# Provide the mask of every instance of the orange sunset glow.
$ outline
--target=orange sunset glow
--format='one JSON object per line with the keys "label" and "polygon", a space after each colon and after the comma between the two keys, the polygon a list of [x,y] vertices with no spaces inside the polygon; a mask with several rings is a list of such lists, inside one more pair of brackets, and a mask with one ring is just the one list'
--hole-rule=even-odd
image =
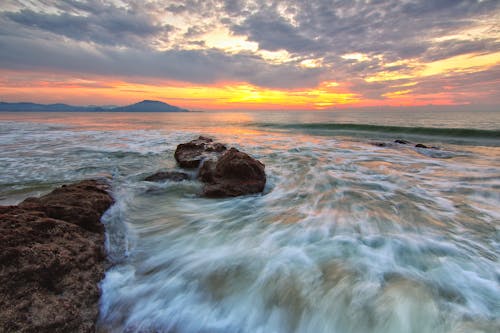
{"label": "orange sunset glow", "polygon": [[[472,9],[437,6],[420,3],[393,6],[390,2],[359,4],[349,11],[345,11],[342,4],[332,3],[328,11],[315,1],[309,6],[294,2],[266,5],[243,0],[234,8],[222,3],[208,3],[147,2],[142,5],[123,2],[95,3],[93,7],[64,5],[57,2],[23,5],[19,2],[9,1],[0,8],[2,26],[0,60],[0,99],[7,102],[30,101],[42,103],[65,103],[79,105],[122,105],[144,99],[154,99],[194,110],[313,110],[382,106],[468,105],[498,105],[500,72],[500,32],[498,28],[499,8],[492,2],[469,3]],[[306,21],[306,13],[319,16],[318,22]],[[376,18],[363,20],[367,12],[378,13]],[[388,16],[390,10],[399,11],[399,19]],[[352,31],[342,28],[351,23]]]}

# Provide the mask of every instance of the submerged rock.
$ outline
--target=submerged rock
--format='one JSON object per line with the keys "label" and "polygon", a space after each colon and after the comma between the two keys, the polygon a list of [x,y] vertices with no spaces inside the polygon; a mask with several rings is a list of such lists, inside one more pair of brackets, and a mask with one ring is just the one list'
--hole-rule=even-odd
{"label": "submerged rock", "polygon": [[203,194],[208,197],[221,197],[236,196],[255,193],[262,192],[265,186],[266,181],[265,168],[264,164],[245,153],[241,152],[233,147],[222,155],[216,163],[210,162],[208,167],[202,167],[203,172],[200,172],[202,179],[206,184],[203,190]]}
{"label": "submerged rock", "polygon": [[176,149],[174,156],[176,160],[181,167],[188,168],[197,168],[200,164],[202,160],[209,159],[217,159],[223,152],[227,150],[226,146],[220,143],[214,143],[212,139],[202,136],[198,138],[187,143],[179,144]]}
{"label": "submerged rock", "polygon": [[[394,147],[394,144],[385,142],[376,141],[374,142],[370,142],[371,145],[379,147]],[[438,147],[432,146],[427,146],[423,144],[419,143],[414,145],[415,148],[430,149],[439,149]],[[411,144],[411,142],[406,140],[398,139],[393,141],[395,143],[403,145]]]}
{"label": "submerged rock", "polygon": [[100,220],[101,216],[114,201],[108,193],[109,186],[96,180],[87,180],[75,184],[61,187],[46,195],[39,198],[29,198],[17,206],[0,206],[0,332],[94,332],[98,311],[98,304],[100,293],[98,284],[104,273],[105,254],[104,245],[104,229]]}
{"label": "submerged rock", "polygon": [[385,142],[371,142],[371,145],[378,147],[388,147],[391,145]]}
{"label": "submerged rock", "polygon": [[438,147],[432,146],[427,146],[423,144],[419,144],[421,143],[415,145],[416,148],[431,149],[439,149]]}
{"label": "submerged rock", "polygon": [[188,180],[190,179],[190,177],[187,173],[175,171],[167,171],[163,172],[158,172],[143,179],[146,181],[149,181],[154,182],[168,180],[179,182],[179,181]]}

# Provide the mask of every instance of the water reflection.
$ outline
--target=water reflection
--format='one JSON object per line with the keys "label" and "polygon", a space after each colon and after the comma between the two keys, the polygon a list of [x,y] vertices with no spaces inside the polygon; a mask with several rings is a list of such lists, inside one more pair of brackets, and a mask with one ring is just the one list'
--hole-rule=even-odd
{"label": "water reflection", "polygon": [[[409,146],[377,147],[370,144],[372,138],[337,135],[320,136],[285,130],[277,131],[246,125],[262,119],[252,114],[193,113],[189,114],[112,114],[102,119],[91,114],[18,115],[17,121],[3,122],[0,131],[2,145],[9,148],[0,150],[0,195],[9,200],[37,193],[61,183],[106,174],[113,178],[113,190],[117,203],[105,216],[110,260],[114,263],[102,284],[100,330],[104,332],[418,332],[498,332],[500,327],[499,260],[500,148],[440,143],[441,150],[453,153],[453,157],[444,159],[426,155]],[[152,183],[142,181],[143,177],[159,169],[176,169],[172,155],[178,143],[187,141],[200,134],[214,135],[219,140],[244,149],[265,162],[268,181],[264,195],[215,200],[199,198],[200,184],[195,181]],[[306,121],[311,114],[294,113],[290,121]],[[264,116],[284,121],[284,114]]]}

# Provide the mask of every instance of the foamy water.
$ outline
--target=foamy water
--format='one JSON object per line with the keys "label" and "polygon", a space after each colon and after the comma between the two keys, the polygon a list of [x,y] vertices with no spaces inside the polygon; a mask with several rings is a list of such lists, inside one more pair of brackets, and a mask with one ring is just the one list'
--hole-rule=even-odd
{"label": "foamy water", "polygon": [[[500,150],[495,132],[468,138],[450,137],[446,132],[402,134],[354,129],[339,132],[338,128],[297,126],[309,114],[268,115],[266,119],[240,114],[197,114],[185,115],[109,115],[99,120],[92,114],[70,116],[57,114],[40,120],[34,115],[10,115],[0,125],[1,200],[3,204],[17,202],[29,195],[45,193],[56,185],[90,177],[111,177],[116,203],[103,217],[107,232],[107,249],[112,266],[103,280],[99,332],[499,332],[500,325]],[[150,183],[141,179],[160,169],[176,169],[173,153],[177,144],[191,139],[199,134],[212,135],[221,141],[242,149],[265,163],[268,180],[264,194],[226,199],[206,199],[199,197],[200,184],[194,181]],[[397,136],[441,147],[432,151],[401,145],[378,147],[371,145],[373,141],[391,142]],[[494,131],[499,129],[477,123],[471,128]],[[402,126],[398,123],[376,123],[381,125]],[[425,119],[414,126],[426,127]]]}

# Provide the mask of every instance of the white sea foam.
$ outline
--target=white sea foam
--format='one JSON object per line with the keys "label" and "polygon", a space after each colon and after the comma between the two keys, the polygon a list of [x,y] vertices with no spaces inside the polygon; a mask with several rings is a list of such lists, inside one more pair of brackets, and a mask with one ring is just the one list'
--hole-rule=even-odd
{"label": "white sea foam", "polygon": [[[422,153],[410,147],[374,147],[358,137],[318,136],[283,130],[271,133],[264,129],[222,131],[223,126],[216,123],[181,131],[166,124],[153,129],[136,128],[103,130],[12,122],[1,128],[0,134],[8,149],[0,151],[2,196],[7,200],[19,200],[64,182],[102,175],[111,176],[116,203],[102,218],[107,230],[106,244],[112,265],[103,280],[99,329],[104,332],[402,332],[498,332],[500,327],[499,200],[500,168],[497,147],[455,146],[447,143],[445,149],[457,155],[445,159]],[[152,183],[141,180],[159,169],[176,169],[173,153],[177,143],[188,141],[199,133],[216,135],[220,141],[231,143],[265,162],[268,181],[264,194],[225,199],[199,198],[200,184],[194,181]]]}

